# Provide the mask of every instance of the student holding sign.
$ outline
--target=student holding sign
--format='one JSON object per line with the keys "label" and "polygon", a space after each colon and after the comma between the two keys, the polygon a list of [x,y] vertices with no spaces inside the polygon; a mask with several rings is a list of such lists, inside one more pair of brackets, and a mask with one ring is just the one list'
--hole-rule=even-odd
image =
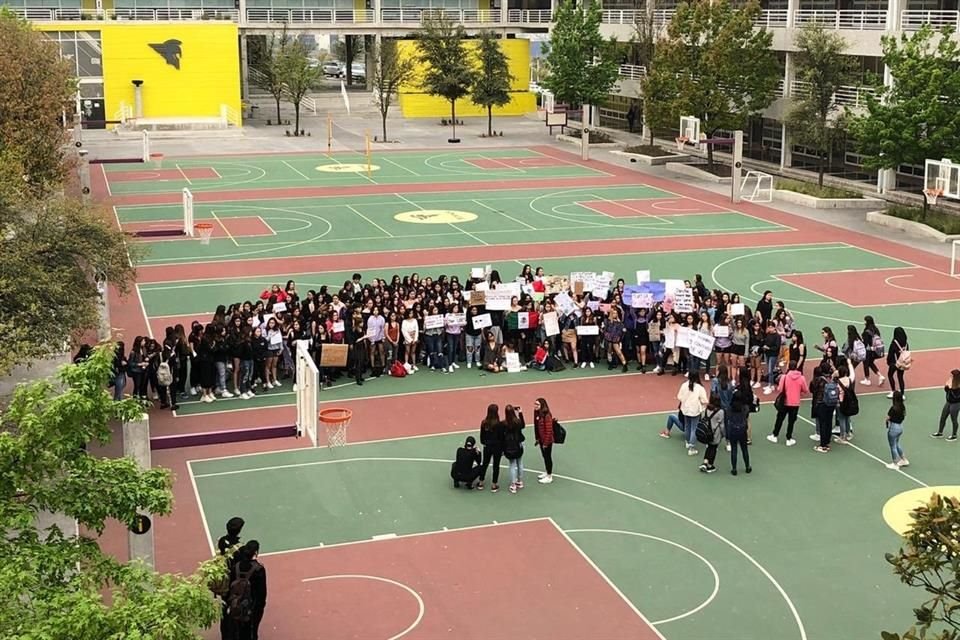
{"label": "student holding sign", "polygon": [[469,370],[474,363],[479,369],[481,365],[482,328],[478,327],[474,321],[478,314],[478,310],[476,306],[470,306],[465,316],[464,334],[465,338],[466,365]]}
{"label": "student holding sign", "polygon": [[587,307],[583,309],[583,318],[577,326],[576,333],[580,348],[580,367],[583,368],[587,367],[594,368],[596,359],[596,345],[599,333],[599,327],[595,316],[590,308]]}
{"label": "student holding sign", "polygon": [[459,368],[458,361],[460,353],[459,347],[461,339],[461,335],[463,327],[461,323],[462,316],[459,304],[453,302],[444,318],[444,330],[445,352],[449,373]]}

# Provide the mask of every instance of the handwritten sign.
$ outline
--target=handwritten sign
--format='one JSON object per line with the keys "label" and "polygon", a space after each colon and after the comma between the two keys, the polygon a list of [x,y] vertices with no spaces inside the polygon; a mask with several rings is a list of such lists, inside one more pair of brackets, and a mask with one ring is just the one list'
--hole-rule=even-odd
{"label": "handwritten sign", "polygon": [[443,328],[444,324],[444,320],[443,316],[438,314],[439,315],[429,315],[425,317],[424,321],[424,325],[425,329],[434,329]]}
{"label": "handwritten sign", "polygon": [[674,308],[681,313],[692,313],[694,310],[694,298],[692,289],[683,288],[675,291],[674,294]]}
{"label": "handwritten sign", "polygon": [[492,319],[490,313],[485,313],[473,317],[473,329],[483,329],[492,326]]}
{"label": "handwritten sign", "polygon": [[703,360],[708,360],[713,350],[715,340],[714,336],[696,331],[691,331],[688,333],[689,341],[689,351],[691,355]]}
{"label": "handwritten sign", "polygon": [[548,337],[551,337],[559,334],[560,332],[557,312],[552,311],[547,313],[543,314],[542,318],[545,332]]}
{"label": "handwritten sign", "polygon": [[486,306],[487,310],[504,311],[510,310],[511,301],[514,296],[509,289],[494,289],[486,292]]}
{"label": "handwritten sign", "polygon": [[599,325],[592,324],[588,325],[580,325],[576,327],[577,335],[599,335]]}
{"label": "handwritten sign", "polygon": [[731,304],[731,314],[734,316],[745,316],[745,305],[741,303]]}
{"label": "handwritten sign", "polygon": [[644,309],[653,307],[654,302],[652,293],[640,292],[634,292],[631,297],[631,307],[636,308],[642,308]]}
{"label": "handwritten sign", "polygon": [[518,329],[530,329],[530,320],[528,312],[518,312]]}

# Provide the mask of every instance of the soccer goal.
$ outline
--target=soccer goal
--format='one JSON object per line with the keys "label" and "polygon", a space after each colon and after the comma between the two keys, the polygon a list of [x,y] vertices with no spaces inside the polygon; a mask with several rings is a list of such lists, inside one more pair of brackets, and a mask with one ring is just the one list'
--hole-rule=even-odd
{"label": "soccer goal", "polygon": [[298,437],[307,436],[314,447],[318,446],[318,398],[320,386],[319,371],[307,347],[308,342],[300,339],[297,343],[295,360],[296,362],[297,382],[296,400],[297,414],[296,424]]}
{"label": "soccer goal", "polygon": [[954,240],[952,243],[951,255],[950,276],[955,277],[960,276],[960,264],[958,264],[958,259],[960,259],[960,240]]}
{"label": "soccer goal", "polygon": [[746,172],[741,184],[741,199],[753,202],[767,203],[772,202],[773,196],[773,176],[760,171],[750,170]]}

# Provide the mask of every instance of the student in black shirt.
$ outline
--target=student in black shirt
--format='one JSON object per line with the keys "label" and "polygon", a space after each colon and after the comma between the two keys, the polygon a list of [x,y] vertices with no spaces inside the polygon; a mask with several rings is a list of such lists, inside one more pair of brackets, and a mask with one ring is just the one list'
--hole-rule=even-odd
{"label": "student in black shirt", "polygon": [[451,476],[454,482],[454,487],[459,488],[462,482],[466,489],[470,490],[474,488],[474,482],[479,478],[481,471],[481,454],[476,448],[476,439],[472,436],[467,436],[463,447],[458,448],[455,460],[451,468]]}
{"label": "student in black shirt", "polygon": [[[217,542],[218,555],[225,556],[230,548],[238,544],[240,540],[240,534],[245,522],[241,517],[232,517],[226,524],[226,534],[220,537]],[[221,640],[235,640],[235,630],[227,614],[227,604],[224,600],[222,607],[222,613],[220,623]],[[225,587],[229,586],[233,579],[233,566],[239,551],[233,557],[227,561],[228,567],[228,578]],[[228,594],[224,593],[217,594],[224,598]]]}

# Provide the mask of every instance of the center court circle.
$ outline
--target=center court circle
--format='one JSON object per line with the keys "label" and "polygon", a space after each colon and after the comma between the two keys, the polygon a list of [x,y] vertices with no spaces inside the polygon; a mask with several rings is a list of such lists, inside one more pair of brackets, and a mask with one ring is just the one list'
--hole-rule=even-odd
{"label": "center court circle", "polygon": [[[320,165],[315,168],[317,171],[335,173],[359,173],[366,172],[368,168],[367,164],[340,163],[338,164]],[[377,165],[371,165],[368,166],[370,171],[376,171],[381,168]]]}
{"label": "center court circle", "polygon": [[882,510],[882,515],[887,524],[898,534],[905,535],[913,522],[911,514],[914,509],[927,503],[934,492],[944,497],[950,497],[960,499],[960,485],[942,485],[914,489],[895,495],[886,502]]}
{"label": "center court circle", "polygon": [[416,210],[397,214],[393,217],[398,221],[419,224],[445,224],[470,222],[476,220],[478,216],[470,212],[450,210]]}

